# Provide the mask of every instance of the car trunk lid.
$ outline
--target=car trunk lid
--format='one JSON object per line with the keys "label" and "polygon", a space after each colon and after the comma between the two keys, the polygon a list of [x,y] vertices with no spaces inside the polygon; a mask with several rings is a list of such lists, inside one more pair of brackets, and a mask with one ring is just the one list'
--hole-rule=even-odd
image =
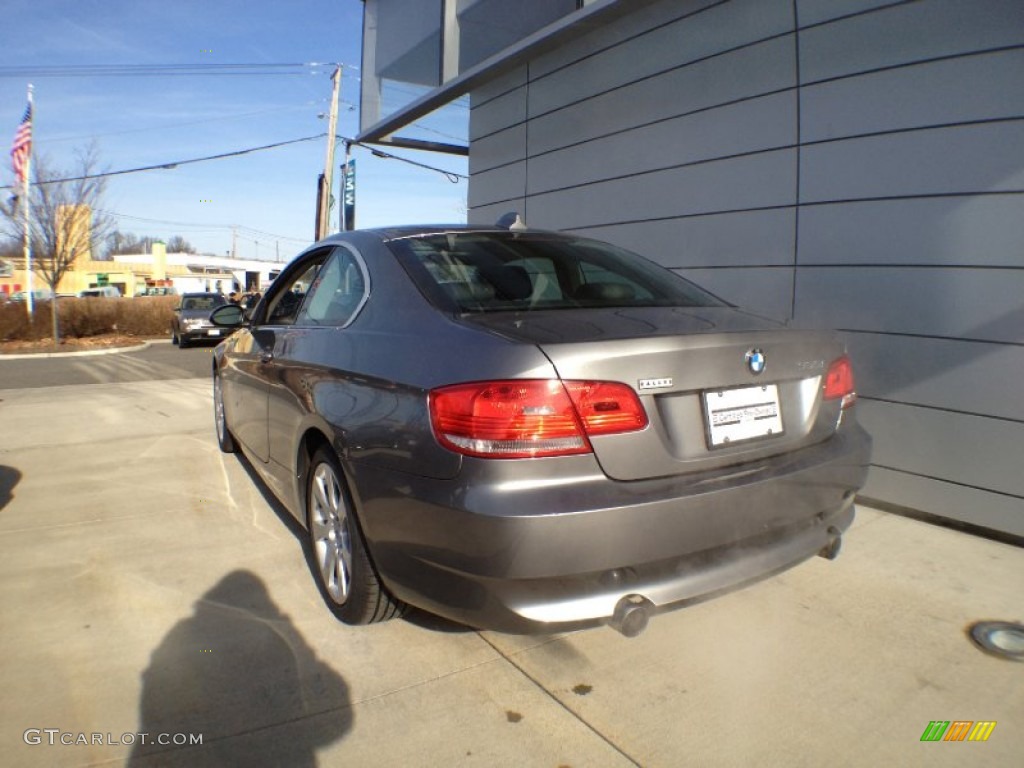
{"label": "car trunk lid", "polygon": [[524,343],[535,343],[549,358],[563,380],[617,381],[631,386],[639,396],[651,422],[645,430],[590,439],[602,470],[613,479],[632,480],[697,472],[756,461],[827,439],[837,425],[840,404],[822,399],[822,378],[830,363],[844,352],[841,344],[829,334],[785,329],[774,323],[731,308],[659,308],[655,307],[474,315],[465,319],[473,324]]}

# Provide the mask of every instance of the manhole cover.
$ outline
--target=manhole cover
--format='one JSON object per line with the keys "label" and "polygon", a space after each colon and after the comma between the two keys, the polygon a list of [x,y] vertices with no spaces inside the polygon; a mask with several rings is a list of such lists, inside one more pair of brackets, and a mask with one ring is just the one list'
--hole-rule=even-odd
{"label": "manhole cover", "polygon": [[972,625],[969,630],[970,637],[982,650],[1002,658],[1019,661],[1024,661],[1024,625],[1014,623],[998,621],[982,621]]}

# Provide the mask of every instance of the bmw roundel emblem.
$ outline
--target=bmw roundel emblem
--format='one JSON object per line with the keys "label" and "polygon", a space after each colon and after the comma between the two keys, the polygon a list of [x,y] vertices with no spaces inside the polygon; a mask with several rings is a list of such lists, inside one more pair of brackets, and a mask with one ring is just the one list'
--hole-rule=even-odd
{"label": "bmw roundel emblem", "polygon": [[766,366],[766,358],[764,353],[759,347],[748,351],[745,355],[745,361],[749,370],[752,374],[757,375],[763,372]]}

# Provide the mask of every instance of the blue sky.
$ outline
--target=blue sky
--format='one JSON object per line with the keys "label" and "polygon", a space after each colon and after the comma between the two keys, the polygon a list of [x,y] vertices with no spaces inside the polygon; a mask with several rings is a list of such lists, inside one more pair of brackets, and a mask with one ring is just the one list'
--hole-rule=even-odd
{"label": "blue sky", "polygon": [[[4,147],[0,185],[12,184],[9,146],[25,108],[27,83],[35,88],[34,150],[59,167],[73,167],[75,150],[95,140],[103,167],[111,171],[184,160],[326,133],[331,87],[332,62],[345,63],[338,134],[353,137],[358,131],[358,99],[362,3],[358,0],[292,0],[260,3],[220,0],[6,0],[0,33],[0,138]],[[325,163],[326,138],[242,156],[116,177],[108,181],[105,209],[115,213],[121,231],[167,238],[179,234],[202,251],[223,254],[231,248],[233,224],[238,226],[237,253],[241,257],[290,258],[313,239],[316,180]],[[442,175],[373,156],[356,147],[358,189],[357,226],[465,220],[466,181],[453,184]],[[39,68],[56,66],[277,64],[321,62],[325,65],[288,68],[289,74],[173,76],[44,76]],[[393,154],[465,174],[464,157],[388,149]],[[465,136],[465,108],[456,106],[444,118],[424,121],[429,130]],[[418,136],[446,141],[448,137],[422,133]]]}

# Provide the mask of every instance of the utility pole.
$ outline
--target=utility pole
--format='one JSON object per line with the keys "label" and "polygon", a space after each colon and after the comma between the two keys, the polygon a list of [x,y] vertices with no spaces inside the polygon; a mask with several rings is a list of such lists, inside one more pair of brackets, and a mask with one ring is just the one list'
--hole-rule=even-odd
{"label": "utility pole", "polygon": [[232,228],[232,240],[231,257],[236,259],[237,233],[237,229],[234,225]]}
{"label": "utility pole", "polygon": [[329,226],[330,196],[331,196],[339,98],[340,92],[342,72],[341,65],[337,65],[332,76],[333,88],[328,130],[324,177],[324,181],[319,191],[316,240],[322,239],[328,234]]}

